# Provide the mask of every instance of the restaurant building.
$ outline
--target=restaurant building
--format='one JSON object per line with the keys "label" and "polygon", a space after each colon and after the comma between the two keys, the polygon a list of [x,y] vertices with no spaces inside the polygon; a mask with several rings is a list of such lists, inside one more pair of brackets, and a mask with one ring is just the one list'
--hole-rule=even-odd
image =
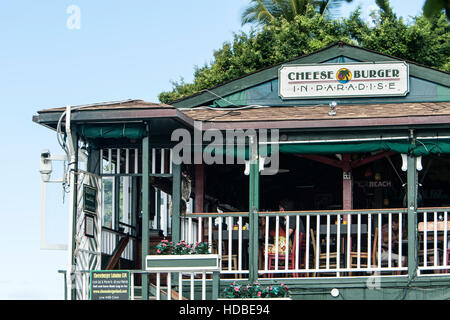
{"label": "restaurant building", "polygon": [[[71,192],[69,257],[66,281],[67,295],[69,299],[88,299],[93,270],[127,270],[130,278],[131,298],[152,299],[216,299],[225,285],[233,281],[270,284],[287,284],[292,299],[450,299],[450,286],[448,237],[450,196],[450,74],[345,43],[338,42],[323,49],[252,73],[166,105],[133,100],[40,110],[33,121],[56,131],[65,154],[59,158],[45,151],[41,155],[42,186],[51,181],[51,162],[62,159],[67,165],[65,185]],[[158,243],[164,239],[191,244],[207,242],[211,256],[218,259],[215,267],[198,267],[199,275],[194,275],[196,262],[185,268],[157,267],[151,263]],[[292,232],[287,242],[285,227],[289,225]]]}

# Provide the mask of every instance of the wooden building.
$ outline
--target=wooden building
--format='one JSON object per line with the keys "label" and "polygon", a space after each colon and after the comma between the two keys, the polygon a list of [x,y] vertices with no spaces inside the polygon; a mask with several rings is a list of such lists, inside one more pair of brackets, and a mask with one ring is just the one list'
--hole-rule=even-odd
{"label": "wooden building", "polygon": [[[213,291],[230,281],[286,283],[293,299],[450,299],[450,286],[448,234],[450,197],[450,75],[418,64],[339,42],[316,52],[247,75],[166,105],[134,100],[40,110],[32,121],[58,131],[67,157],[71,202],[70,273],[76,274],[68,282],[70,298],[84,298],[88,270],[114,269],[131,270],[135,287],[143,288],[142,298],[147,299],[156,293],[153,285],[162,279],[145,273],[146,257],[162,238],[190,243],[209,242],[211,253],[217,253],[221,259],[220,278],[217,284],[208,273],[202,280],[192,277],[193,291],[203,291],[203,298],[215,298]],[[171,275],[167,281],[177,293],[184,278]],[[293,230],[284,247],[276,245],[285,239],[286,224]],[[244,135],[243,143],[236,145],[236,137]],[[179,297],[193,297],[183,291]],[[94,204],[85,204],[88,196]],[[198,289],[203,281],[207,289]]]}

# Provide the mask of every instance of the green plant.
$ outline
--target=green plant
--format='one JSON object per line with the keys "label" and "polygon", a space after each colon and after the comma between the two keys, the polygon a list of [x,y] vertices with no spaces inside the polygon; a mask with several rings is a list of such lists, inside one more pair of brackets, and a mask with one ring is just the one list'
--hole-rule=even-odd
{"label": "green plant", "polygon": [[209,249],[210,247],[208,243],[204,242],[198,242],[193,249],[194,253],[197,254],[207,254],[209,253]]}
{"label": "green plant", "polygon": [[200,242],[194,245],[193,244],[189,244],[182,240],[182,241],[175,243],[167,240],[163,240],[155,247],[157,255],[176,255],[199,254],[208,254],[210,245],[206,242]]}
{"label": "green plant", "polygon": [[265,287],[258,283],[252,284],[238,284],[234,282],[229,285],[223,290],[222,297],[227,298],[280,298],[289,296],[289,291],[287,287],[283,284],[277,285],[272,285]]}
{"label": "green plant", "polygon": [[157,254],[166,255],[171,253],[173,243],[168,241],[169,240],[163,240],[157,245],[156,246],[156,250]]}

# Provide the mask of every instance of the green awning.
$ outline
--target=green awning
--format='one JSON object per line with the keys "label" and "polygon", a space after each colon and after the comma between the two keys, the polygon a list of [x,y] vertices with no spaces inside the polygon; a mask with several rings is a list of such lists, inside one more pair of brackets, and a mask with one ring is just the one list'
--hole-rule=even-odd
{"label": "green awning", "polygon": [[99,124],[87,124],[83,125],[77,126],[77,134],[82,137],[88,139],[97,139],[101,138],[106,139],[115,139],[122,138],[135,139],[139,139],[147,135],[146,130],[144,125],[140,124],[107,124],[103,125]]}
{"label": "green awning", "polygon": [[320,143],[303,143],[281,144],[279,146],[280,152],[285,153],[308,154],[325,154],[348,153],[362,153],[378,151],[392,151],[405,154],[411,154],[417,156],[421,156],[431,154],[450,153],[450,140],[436,139],[437,140],[418,139],[413,143],[406,141],[387,141],[385,140],[361,142]]}

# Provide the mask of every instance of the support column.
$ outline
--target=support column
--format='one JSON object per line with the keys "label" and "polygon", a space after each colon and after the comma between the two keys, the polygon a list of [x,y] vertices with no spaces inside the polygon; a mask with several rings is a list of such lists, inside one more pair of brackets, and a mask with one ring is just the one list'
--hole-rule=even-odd
{"label": "support column", "polygon": [[256,282],[258,278],[258,267],[259,233],[258,222],[259,200],[259,161],[256,137],[251,137],[250,142],[250,160],[249,183],[249,226],[250,224],[249,233],[249,282],[252,283]]}
{"label": "support column", "polygon": [[173,179],[172,190],[172,241],[177,242],[181,241],[181,223],[180,219],[181,219],[180,213],[181,191],[181,164],[177,164],[173,163],[172,166],[172,175]]}
{"label": "support column", "polygon": [[343,167],[343,210],[352,210],[353,208],[353,184],[352,169],[350,163],[351,159],[350,158],[351,154],[344,154],[343,157],[344,166]]}
{"label": "support column", "polygon": [[199,213],[205,212],[204,211],[204,186],[205,180],[204,169],[204,165],[203,163],[201,164],[196,164],[194,165],[195,173],[195,191],[194,189],[195,197],[195,207],[194,212]]}
{"label": "support column", "polygon": [[408,278],[411,279],[416,276],[417,268],[417,188],[418,184],[416,164],[416,157],[412,155],[408,155],[407,170],[407,209],[408,223],[407,227],[408,233]]}
{"label": "support column", "polygon": [[[141,253],[142,259],[141,261],[142,265],[142,270],[145,271],[146,267],[145,263],[146,257],[149,253],[149,223],[150,211],[149,213],[150,205],[150,175],[150,165],[149,167],[150,153],[148,125],[147,128],[147,136],[144,137],[142,141],[142,255]],[[148,275],[144,274],[142,276],[142,300],[148,300],[149,282]]]}

